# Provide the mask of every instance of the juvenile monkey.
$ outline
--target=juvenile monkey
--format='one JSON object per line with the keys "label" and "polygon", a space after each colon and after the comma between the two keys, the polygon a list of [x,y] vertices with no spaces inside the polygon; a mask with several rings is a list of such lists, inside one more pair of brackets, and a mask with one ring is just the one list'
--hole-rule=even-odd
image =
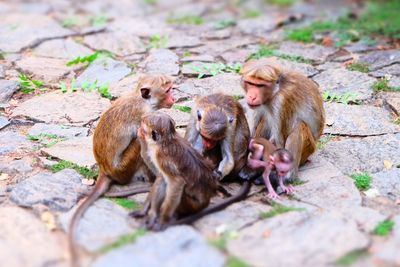
{"label": "juvenile monkey", "polygon": [[107,191],[112,183],[125,184],[129,183],[136,172],[141,171],[146,175],[150,181],[154,181],[154,176],[144,163],[140,155],[140,144],[137,138],[137,131],[140,126],[141,118],[143,114],[163,108],[170,108],[174,102],[174,98],[172,94],[172,88],[173,84],[170,78],[164,75],[145,75],[139,79],[136,90],[116,100],[108,110],[103,113],[95,130],[93,138],[93,148],[94,156],[99,167],[99,173],[96,184],[93,190],[90,194],[78,208],[72,218],[70,223],[68,236],[71,255],[73,265],[76,265],[76,253],[73,239],[76,227],[80,218],[89,206]]}
{"label": "juvenile monkey", "polygon": [[285,193],[290,194],[294,192],[294,188],[290,185],[286,186],[284,184],[284,178],[290,170],[292,170],[294,166],[293,156],[291,154],[288,150],[282,148],[278,149],[269,141],[263,138],[256,138],[250,140],[249,148],[250,152],[247,165],[253,169],[257,169],[261,168],[263,172],[262,176],[268,191],[268,197],[274,199],[279,197],[273,188],[269,176],[272,170],[276,170],[277,175],[278,177],[279,185]]}
{"label": "juvenile monkey", "polygon": [[141,124],[138,133],[141,146],[141,155],[147,165],[156,175],[156,180],[152,187],[148,200],[151,200],[140,215],[148,214],[146,225],[149,229],[159,230],[164,228],[173,219],[198,212],[207,207],[210,201],[211,197],[215,195],[218,185],[218,179],[214,175],[212,167],[187,141],[176,133],[175,128],[175,124],[171,117],[164,113],[160,112],[155,112],[147,115],[143,116]]}
{"label": "juvenile monkey", "polygon": [[242,106],[230,96],[221,94],[213,94],[196,99],[195,106],[192,110],[191,117],[184,137],[191,143],[194,148],[214,163],[217,173],[222,179],[227,176],[234,176],[240,173],[247,173],[240,170],[247,169],[246,165],[250,133],[244,112]]}
{"label": "juvenile monkey", "polygon": [[242,80],[242,85],[246,93],[246,99],[245,110],[252,137],[263,137],[269,140],[279,148],[285,148],[291,152],[294,158],[294,169],[288,173],[286,178],[294,179],[298,178],[298,170],[299,166],[305,163],[310,155],[316,150],[316,143],[323,131],[325,118],[322,98],[319,91],[318,86],[315,82],[301,74],[290,71],[282,71],[276,63],[270,59],[262,59],[258,60],[251,60],[244,64],[241,70]]}

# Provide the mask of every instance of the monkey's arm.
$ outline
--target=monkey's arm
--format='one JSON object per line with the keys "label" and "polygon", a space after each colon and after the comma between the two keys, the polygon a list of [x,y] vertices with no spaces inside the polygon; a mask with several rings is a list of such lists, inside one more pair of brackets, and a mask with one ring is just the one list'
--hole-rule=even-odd
{"label": "monkey's arm", "polygon": [[272,199],[275,199],[280,197],[278,195],[273,188],[271,183],[270,180],[269,176],[272,168],[272,165],[270,164],[268,164],[265,169],[262,175],[263,177],[263,179],[268,191],[268,197]]}
{"label": "monkey's arm", "polygon": [[137,138],[137,132],[138,128],[134,125],[130,125],[130,126],[123,130],[119,131],[119,134],[113,138],[115,143],[120,145],[116,147],[116,149],[113,160],[113,166],[117,169],[121,161],[123,154],[123,152],[127,149],[131,142],[136,140]]}
{"label": "monkey's arm", "polygon": [[223,178],[231,172],[234,167],[233,143],[233,142],[234,141],[227,137],[226,139],[222,141],[221,148],[222,159],[219,165],[217,170],[221,173],[221,179]]}
{"label": "monkey's arm", "polygon": [[196,128],[196,123],[195,119],[192,119],[190,120],[185,133],[185,138],[197,151],[201,153],[203,152],[203,148],[200,135]]}
{"label": "monkey's arm", "polygon": [[182,177],[178,176],[174,177],[170,177],[173,179],[169,179],[169,182],[167,182],[167,185],[165,198],[161,206],[160,213],[160,223],[163,224],[168,223],[169,221],[175,213],[176,209],[177,209],[179,204],[181,201],[185,185],[185,181]]}

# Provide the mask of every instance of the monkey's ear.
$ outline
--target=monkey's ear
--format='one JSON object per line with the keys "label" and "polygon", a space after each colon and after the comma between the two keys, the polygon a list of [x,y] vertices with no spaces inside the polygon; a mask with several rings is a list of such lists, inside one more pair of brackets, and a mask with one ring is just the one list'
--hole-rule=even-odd
{"label": "monkey's ear", "polygon": [[228,117],[228,121],[229,123],[233,123],[234,119],[233,117]]}
{"label": "monkey's ear", "polygon": [[275,158],[271,155],[270,154],[269,159],[270,163],[273,164],[275,163]]}
{"label": "monkey's ear", "polygon": [[147,99],[149,99],[151,97],[150,90],[149,88],[142,88],[140,89],[142,98]]}
{"label": "monkey's ear", "polygon": [[153,141],[158,141],[159,136],[157,132],[158,131],[152,130],[151,133]]}

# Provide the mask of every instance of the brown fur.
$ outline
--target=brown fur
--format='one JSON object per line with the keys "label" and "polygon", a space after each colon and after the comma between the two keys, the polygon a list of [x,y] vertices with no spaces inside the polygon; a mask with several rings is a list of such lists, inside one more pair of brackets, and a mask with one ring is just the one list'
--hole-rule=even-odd
{"label": "brown fur", "polygon": [[[213,94],[197,99],[195,106],[186,131],[185,138],[201,153],[207,158],[211,160],[222,175],[221,179],[226,176],[235,178],[238,174],[246,165],[247,156],[248,152],[247,148],[250,136],[249,130],[242,106],[230,96],[221,94]],[[209,138],[218,143],[216,147],[210,150],[205,150],[202,144],[202,136]],[[202,115],[202,120],[198,121],[198,112]],[[231,157],[231,162],[227,159]],[[220,129],[226,129],[221,132]]]}
{"label": "brown fur", "polygon": [[125,184],[129,183],[137,171],[141,170],[147,177],[150,181],[154,181],[154,176],[144,163],[140,156],[140,144],[137,140],[137,129],[139,128],[142,115],[153,110],[172,106],[173,102],[172,91],[172,82],[167,76],[161,75],[146,75],[139,79],[137,87],[135,91],[121,97],[113,103],[111,107],[102,115],[95,130],[93,138],[93,152],[97,163],[99,167],[99,174],[95,188],[92,192],[79,207],[71,220],[69,230],[69,241],[72,264],[77,266],[77,258],[73,238],[79,219],[90,205],[107,191],[112,183]]}
{"label": "brown fur", "polygon": [[325,117],[322,98],[319,91],[318,86],[315,82],[301,74],[291,71],[282,71],[275,62],[268,59],[248,61],[243,67],[241,72],[243,79],[243,87],[246,92],[246,98],[248,107],[246,115],[248,120],[254,120],[250,124],[255,126],[250,130],[254,135],[266,138],[273,142],[279,148],[285,147],[293,154],[296,165],[293,171],[288,178],[297,178],[298,174],[298,167],[306,162],[307,158],[316,150],[316,143],[323,132]]}
{"label": "brown fur", "polygon": [[175,125],[172,119],[166,114],[159,112],[155,112],[143,117],[141,129],[143,132],[144,139],[140,138],[142,149],[142,156],[149,167],[157,176],[156,182],[154,183],[149,197],[150,203],[150,207],[148,223],[148,227],[154,229],[160,229],[166,225],[173,217],[179,216],[179,217],[195,213],[203,209],[209,205],[210,198],[216,194],[218,183],[217,179],[213,175],[212,166],[184,139],[175,132]]}

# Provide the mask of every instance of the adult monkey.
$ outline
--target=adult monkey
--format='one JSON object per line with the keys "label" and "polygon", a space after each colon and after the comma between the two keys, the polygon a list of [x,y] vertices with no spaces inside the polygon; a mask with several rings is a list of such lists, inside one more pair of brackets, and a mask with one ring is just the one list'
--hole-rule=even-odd
{"label": "adult monkey", "polygon": [[246,93],[246,98],[245,112],[249,125],[252,137],[263,137],[269,140],[279,148],[285,148],[293,154],[295,164],[293,169],[285,178],[294,179],[298,178],[298,172],[299,166],[305,163],[308,158],[316,149],[316,142],[322,134],[325,120],[323,101],[316,83],[302,74],[291,71],[284,71],[278,66],[276,62],[270,59],[262,59],[258,60],[251,60],[245,63],[241,69],[242,81],[242,86]]}

